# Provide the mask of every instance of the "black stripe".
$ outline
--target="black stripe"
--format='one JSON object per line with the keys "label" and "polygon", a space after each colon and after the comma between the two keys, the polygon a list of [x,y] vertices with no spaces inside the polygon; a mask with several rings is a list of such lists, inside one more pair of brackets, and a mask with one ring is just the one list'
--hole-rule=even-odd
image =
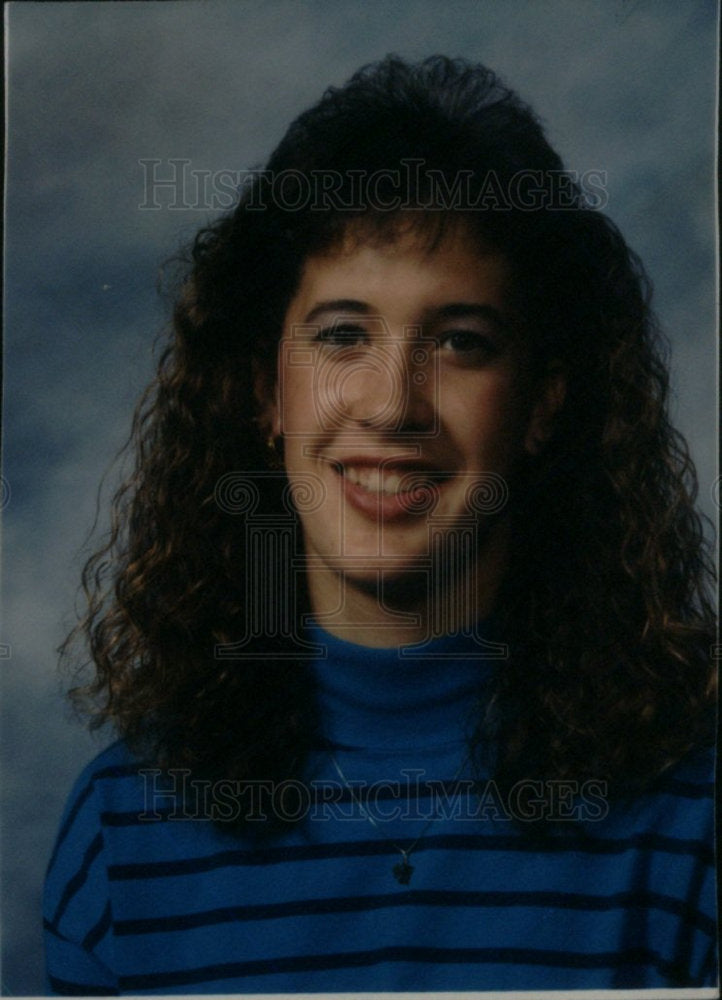
{"label": "black stripe", "polygon": [[91,952],[107,933],[111,927],[112,923],[112,914],[109,900],[108,901],[101,917],[85,936],[82,943],[83,948]]}
{"label": "black stripe", "polygon": [[49,976],[49,982],[55,994],[69,996],[101,996],[118,995],[118,989],[90,984],[84,984],[61,979],[54,976]]}
{"label": "black stripe", "polygon": [[[229,866],[252,866],[339,858],[393,855],[396,850],[391,840],[342,841],[326,844],[266,847],[224,851],[205,856],[167,861],[155,861],[110,865],[107,871],[111,880],[142,879],[196,874]],[[641,850],[691,856],[711,865],[713,861],[713,849],[704,842],[667,837],[652,832],[621,839],[605,839],[593,837],[548,839],[534,846],[534,851],[541,854],[570,852],[606,855],[620,854],[630,850]],[[416,855],[430,849],[491,851],[528,853],[529,845],[524,838],[506,835],[442,834],[426,836],[416,849]]]}
{"label": "black stripe", "polygon": [[[180,797],[174,806],[162,809],[155,807],[151,810],[145,810],[129,812],[105,811],[100,813],[100,821],[102,825],[115,828],[132,826],[143,827],[149,827],[156,823],[171,821],[191,820],[195,817],[184,816],[182,812],[183,803]],[[147,817],[142,820],[142,816]]]}
{"label": "black stripe", "polygon": [[441,964],[490,964],[527,965],[575,969],[616,969],[631,965],[656,967],[663,975],[667,975],[667,963],[653,950],[639,948],[594,954],[517,948],[452,949],[413,946],[390,946],[372,950],[321,955],[291,956],[234,963],[226,963],[196,968],[127,976],[120,977],[120,989],[130,992],[196,984],[228,979],[283,973],[295,973],[370,966],[385,962],[400,962]]}
{"label": "black stripe", "polygon": [[64,891],[52,922],[57,925],[75,893],[81,888],[87,877],[88,870],[102,849],[103,845],[102,833],[98,833],[86,850],[81,867],[67,884]]}
{"label": "black stripe", "polygon": [[187,930],[227,922],[248,921],[364,911],[410,905],[450,907],[552,907],[584,911],[607,911],[623,908],[657,909],[686,917],[687,921],[714,938],[717,923],[705,914],[691,910],[686,902],[659,894],[626,892],[601,897],[582,894],[545,891],[508,892],[500,891],[471,892],[439,890],[410,890],[399,893],[333,898],[314,898],[285,902],[221,908],[200,912],[115,921],[114,930],[119,936],[152,933],[167,933]]}
{"label": "black stripe", "polygon": [[140,762],[115,765],[109,765],[94,772],[93,777],[94,780],[122,778],[136,776],[138,776],[142,769],[151,765],[145,765]]}

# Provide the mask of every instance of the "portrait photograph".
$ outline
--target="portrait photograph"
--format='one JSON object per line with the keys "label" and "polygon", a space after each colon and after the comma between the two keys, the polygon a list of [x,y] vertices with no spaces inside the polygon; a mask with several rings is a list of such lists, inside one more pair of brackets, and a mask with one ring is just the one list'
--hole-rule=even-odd
{"label": "portrait photograph", "polygon": [[718,656],[716,559],[721,493],[719,466],[717,140],[719,3],[711,0],[186,0],[6,3],[2,450],[0,913],[3,995],[465,995],[483,997],[719,997],[714,781]]}

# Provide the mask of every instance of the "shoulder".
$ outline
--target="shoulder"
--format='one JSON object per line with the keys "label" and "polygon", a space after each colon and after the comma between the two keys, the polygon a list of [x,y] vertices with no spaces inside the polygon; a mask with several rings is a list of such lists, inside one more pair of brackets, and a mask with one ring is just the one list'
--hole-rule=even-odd
{"label": "shoulder", "polygon": [[[149,859],[156,854],[162,856],[170,850],[176,856],[214,849],[219,835],[212,823],[181,822],[185,820],[210,818],[204,811],[193,812],[195,787],[189,767],[164,767],[134,754],[124,742],[116,742],[100,753],[82,770],[71,791],[63,814],[46,877],[46,897],[61,897],[69,885],[89,884],[88,873],[97,871],[96,884],[100,890],[103,883],[112,882],[124,865],[139,857]],[[199,791],[197,798],[201,807],[205,801]]]}
{"label": "shoulder", "polygon": [[62,840],[72,827],[76,825],[79,818],[88,818],[94,810],[92,806],[113,793],[113,789],[121,790],[123,779],[136,780],[143,771],[143,762],[134,756],[123,741],[117,741],[102,751],[85,766],[75,781],[69,794],[61,821],[58,841]]}
{"label": "shoulder", "polygon": [[124,742],[118,741],[106,748],[84,767],[72,787],[62,815],[54,848],[48,867],[48,884],[67,878],[80,859],[99,853],[102,846],[102,834],[103,820],[109,811],[121,810],[124,802],[131,808],[137,808],[144,771],[147,767],[140,759],[133,755]]}
{"label": "shoulder", "polygon": [[696,842],[705,854],[711,853],[714,825],[714,794],[715,752],[713,748],[704,748],[690,753],[658,776],[642,789],[629,794],[610,798],[605,807],[595,818],[603,821],[584,824],[587,830],[618,836],[652,838],[658,844],[675,839],[681,847]]}
{"label": "shoulder", "polygon": [[97,793],[98,783],[117,775],[137,772],[138,762],[122,742],[116,742],[97,755],[82,771],[74,783],[65,805],[61,820],[53,854],[48,869],[50,873],[57,864],[62,850],[67,843],[71,841],[71,850],[65,850],[66,854],[76,854],[84,838],[91,837],[97,832],[99,821],[97,806]]}

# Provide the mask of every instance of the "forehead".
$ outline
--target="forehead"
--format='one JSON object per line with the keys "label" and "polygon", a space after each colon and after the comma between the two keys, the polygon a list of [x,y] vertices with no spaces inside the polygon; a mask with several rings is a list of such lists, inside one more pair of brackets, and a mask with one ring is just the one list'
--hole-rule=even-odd
{"label": "forehead", "polygon": [[503,254],[478,238],[468,223],[461,219],[420,221],[418,217],[394,219],[382,225],[362,220],[349,224],[333,242],[306,259],[293,305],[317,297],[323,297],[344,289],[346,297],[371,298],[393,296],[394,303],[401,305],[405,297],[492,298],[499,305],[508,298],[509,268]]}

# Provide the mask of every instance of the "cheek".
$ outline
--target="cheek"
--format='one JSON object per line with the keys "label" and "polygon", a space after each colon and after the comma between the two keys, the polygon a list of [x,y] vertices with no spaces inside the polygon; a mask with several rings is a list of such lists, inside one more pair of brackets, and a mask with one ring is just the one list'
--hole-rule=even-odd
{"label": "cheek", "polygon": [[442,408],[442,422],[457,448],[464,454],[468,462],[494,461],[503,465],[509,464],[523,451],[527,422],[526,405],[515,378],[487,378],[471,392],[450,392],[447,396],[448,404]]}
{"label": "cheek", "polygon": [[357,364],[341,366],[328,362],[319,364],[318,360],[308,349],[293,349],[279,374],[278,398],[281,432],[314,436],[331,434],[346,425],[353,408],[353,400],[366,398],[369,387],[368,369]]}
{"label": "cheek", "polygon": [[296,351],[295,364],[287,363],[280,367],[277,394],[280,430],[281,435],[310,433],[317,429],[318,424],[313,373],[311,366],[302,364],[303,358]]}

